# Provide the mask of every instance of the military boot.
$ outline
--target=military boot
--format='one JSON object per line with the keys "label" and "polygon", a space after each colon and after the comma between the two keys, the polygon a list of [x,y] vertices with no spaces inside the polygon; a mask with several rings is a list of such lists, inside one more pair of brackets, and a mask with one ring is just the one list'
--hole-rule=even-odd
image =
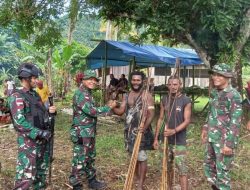
{"label": "military boot", "polygon": [[82,190],[82,184],[77,184],[73,186],[73,190]]}
{"label": "military boot", "polygon": [[210,186],[212,187],[212,190],[220,190],[214,185]]}
{"label": "military boot", "polygon": [[88,186],[89,188],[97,190],[102,189],[106,187],[106,183],[98,181],[98,180],[95,179],[97,178],[93,178],[89,180],[89,185]]}

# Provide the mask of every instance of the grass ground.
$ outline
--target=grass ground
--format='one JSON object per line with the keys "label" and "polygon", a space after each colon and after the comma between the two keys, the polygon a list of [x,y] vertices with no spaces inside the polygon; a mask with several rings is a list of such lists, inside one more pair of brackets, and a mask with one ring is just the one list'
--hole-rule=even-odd
{"label": "grass ground", "polygon": [[[129,158],[123,147],[123,122],[109,117],[99,122],[96,148],[97,146],[97,152],[96,165],[98,173],[98,178],[104,180],[108,183],[108,190],[122,190],[125,179],[129,163]],[[65,190],[70,189],[67,185],[71,167],[71,160],[72,154],[71,149],[72,145],[70,141],[68,132],[71,124],[71,116],[68,115],[59,111],[57,117],[56,123],[54,155],[52,183],[51,189],[58,190]],[[188,155],[189,177],[190,190],[205,190],[210,188],[203,174],[203,169],[202,164],[203,160],[204,148],[200,141],[200,133],[202,124],[205,119],[196,112],[193,116],[194,117],[193,122],[189,127],[188,132]],[[14,180],[16,156],[16,134],[14,130],[6,128],[8,129],[0,130],[0,160],[2,168],[0,174],[0,189],[7,190],[12,189]],[[250,186],[250,164],[249,160],[250,156],[250,136],[240,139],[240,144],[237,150],[237,155],[232,173],[232,182],[234,190],[248,190]],[[161,153],[158,151],[150,151],[149,154],[149,162],[148,160],[149,170],[147,175],[146,186],[146,190],[158,190],[160,185],[161,167]],[[248,135],[243,126],[241,136]],[[199,103],[204,105],[205,99],[201,99]],[[197,108],[203,105],[196,104]],[[87,189],[86,185],[83,189]]]}

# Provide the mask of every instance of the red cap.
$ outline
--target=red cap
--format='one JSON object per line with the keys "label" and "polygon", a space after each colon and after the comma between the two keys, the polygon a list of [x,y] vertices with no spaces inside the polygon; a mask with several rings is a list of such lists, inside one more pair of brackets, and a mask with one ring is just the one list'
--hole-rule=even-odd
{"label": "red cap", "polygon": [[76,74],[75,79],[76,83],[81,83],[82,79],[84,78],[84,74],[81,72],[80,72]]}
{"label": "red cap", "polygon": [[43,88],[43,81],[42,80],[38,80],[36,83],[36,84],[39,88]]}

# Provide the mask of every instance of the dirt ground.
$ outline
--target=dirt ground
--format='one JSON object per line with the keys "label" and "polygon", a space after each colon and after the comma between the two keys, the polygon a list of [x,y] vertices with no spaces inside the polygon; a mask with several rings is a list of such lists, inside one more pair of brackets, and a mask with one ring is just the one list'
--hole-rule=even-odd
{"label": "dirt ground", "polygon": [[[128,155],[124,150],[116,149],[116,144],[122,143],[122,123],[118,122],[115,126],[109,123],[105,125],[99,126],[99,132],[97,138],[97,145],[102,148],[97,149],[97,156],[96,163],[98,179],[104,180],[108,185],[107,190],[119,190],[123,189],[123,184],[124,184],[129,163]],[[47,189],[60,190],[66,190],[71,189],[68,184],[68,178],[71,168],[71,163],[72,154],[71,150],[72,146],[69,136],[68,131],[70,124],[71,117],[64,114],[59,114],[60,121],[57,121],[55,136],[54,155],[52,178],[52,185]],[[16,134],[14,129],[5,128],[0,130],[0,160],[1,164],[0,181],[0,189],[5,190],[9,190],[13,188],[14,182],[16,155],[17,152],[16,147]],[[202,161],[202,152],[194,150],[198,148],[191,146],[189,146],[190,151],[188,164],[189,166],[189,182],[190,190],[203,190],[210,189],[203,174]],[[149,163],[148,161],[149,168],[145,185],[145,190],[158,190],[160,186],[161,170],[161,157],[159,151],[151,151],[149,154]],[[249,174],[250,169],[237,169],[237,171],[234,175],[235,180],[233,182],[233,189],[238,190],[249,190],[249,178],[240,179],[242,174],[236,175],[239,172],[245,172]],[[244,163],[249,167],[249,160],[245,157],[235,163],[235,167],[239,167],[239,162]],[[190,144],[199,145],[196,138],[189,139]],[[250,147],[249,146],[241,147],[240,154]],[[176,189],[179,189],[177,185],[178,181],[178,175],[176,174]],[[85,182],[84,185],[84,189],[88,189]],[[112,140],[119,134],[117,138],[119,140]],[[245,140],[250,140],[247,136]],[[86,182],[86,178],[82,180]]]}

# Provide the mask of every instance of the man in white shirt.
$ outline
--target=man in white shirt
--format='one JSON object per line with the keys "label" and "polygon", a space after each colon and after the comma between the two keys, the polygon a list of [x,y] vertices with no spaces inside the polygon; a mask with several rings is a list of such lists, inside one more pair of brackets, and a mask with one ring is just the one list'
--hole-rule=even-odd
{"label": "man in white shirt", "polygon": [[7,96],[10,96],[13,92],[15,88],[15,82],[14,81],[10,79],[10,80],[7,81]]}

